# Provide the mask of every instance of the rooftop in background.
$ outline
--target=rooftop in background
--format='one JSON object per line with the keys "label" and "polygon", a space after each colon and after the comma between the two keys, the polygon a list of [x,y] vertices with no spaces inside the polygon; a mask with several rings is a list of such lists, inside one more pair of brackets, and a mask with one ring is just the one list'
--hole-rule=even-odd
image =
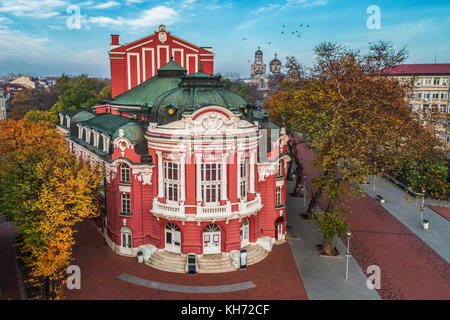
{"label": "rooftop in background", "polygon": [[383,70],[382,73],[386,75],[410,75],[414,74],[427,75],[450,75],[450,62],[445,64],[404,64]]}

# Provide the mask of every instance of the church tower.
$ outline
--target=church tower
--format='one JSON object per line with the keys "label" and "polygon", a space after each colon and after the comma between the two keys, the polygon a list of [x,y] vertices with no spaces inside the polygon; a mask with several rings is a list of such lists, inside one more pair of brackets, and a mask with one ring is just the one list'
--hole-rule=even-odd
{"label": "church tower", "polygon": [[266,70],[266,66],[263,62],[263,53],[260,49],[260,47],[258,47],[258,49],[255,53],[255,60],[253,64],[251,66],[251,76],[252,78],[258,75],[265,74]]}

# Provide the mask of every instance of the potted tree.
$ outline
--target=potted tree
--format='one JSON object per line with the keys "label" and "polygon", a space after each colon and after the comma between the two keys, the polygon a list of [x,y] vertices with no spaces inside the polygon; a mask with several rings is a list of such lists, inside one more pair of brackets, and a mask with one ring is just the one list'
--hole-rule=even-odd
{"label": "potted tree", "polygon": [[423,221],[423,226],[422,224],[423,228],[423,229],[427,230],[429,227],[429,221],[425,219]]}

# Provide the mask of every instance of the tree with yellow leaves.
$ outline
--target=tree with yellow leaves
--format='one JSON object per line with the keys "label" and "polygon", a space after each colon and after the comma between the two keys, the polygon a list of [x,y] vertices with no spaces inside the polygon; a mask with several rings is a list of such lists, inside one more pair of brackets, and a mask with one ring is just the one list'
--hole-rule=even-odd
{"label": "tree with yellow leaves", "polygon": [[40,121],[36,122],[7,120],[0,122],[0,181],[0,211],[14,224],[21,239],[21,250],[24,262],[31,270],[31,282],[39,288],[49,284],[49,297],[53,299],[63,299],[63,286],[65,282],[67,268],[72,260],[72,249],[74,242],[75,224],[87,218],[95,217],[99,211],[94,201],[100,185],[100,176],[98,168],[89,168],[78,160],[67,148],[64,140],[54,128],[49,127],[47,122]]}

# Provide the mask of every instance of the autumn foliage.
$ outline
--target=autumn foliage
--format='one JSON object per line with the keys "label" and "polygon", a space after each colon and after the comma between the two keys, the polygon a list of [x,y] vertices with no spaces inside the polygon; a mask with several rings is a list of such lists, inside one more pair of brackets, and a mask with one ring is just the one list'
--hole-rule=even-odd
{"label": "autumn foliage", "polygon": [[[385,66],[391,62],[405,57],[404,53],[397,55],[384,42],[380,46],[372,45],[370,54],[364,55],[335,43],[323,43],[315,48],[316,59],[314,67],[308,70],[297,63],[294,57],[288,59],[288,78],[268,101],[267,106],[272,121],[300,134],[316,154],[314,164],[320,174],[313,182],[315,189],[310,204],[309,213],[316,213],[315,221],[326,236],[325,240],[333,239],[337,235],[342,236],[347,229],[342,226],[345,207],[341,197],[345,194],[351,194],[358,197],[363,194],[358,184],[368,176],[394,170],[402,166],[405,157],[423,163],[429,163],[437,157],[442,157],[442,146],[436,137],[416,120],[405,99],[406,95],[411,89],[409,85],[383,77],[377,76],[374,67],[378,65]],[[318,201],[325,196],[329,201],[324,214],[315,211]],[[324,241],[324,249],[332,249],[332,241]],[[373,48],[382,50],[389,50],[383,54]],[[377,62],[377,58],[388,60]]]}
{"label": "autumn foliage", "polygon": [[32,284],[38,287],[44,287],[47,283],[51,285],[47,288],[50,298],[63,299],[63,286],[65,282],[67,268],[72,260],[72,249],[74,242],[75,224],[83,219],[95,217],[98,211],[94,199],[100,183],[99,169],[88,167],[79,161],[68,149],[64,140],[56,130],[45,121],[11,120],[0,121],[0,184],[0,210],[8,220],[12,221],[21,240],[20,247],[23,260],[31,271],[30,275]]}

